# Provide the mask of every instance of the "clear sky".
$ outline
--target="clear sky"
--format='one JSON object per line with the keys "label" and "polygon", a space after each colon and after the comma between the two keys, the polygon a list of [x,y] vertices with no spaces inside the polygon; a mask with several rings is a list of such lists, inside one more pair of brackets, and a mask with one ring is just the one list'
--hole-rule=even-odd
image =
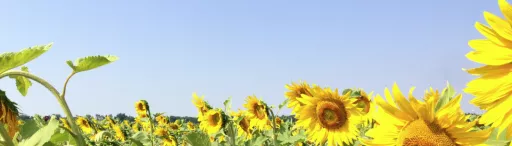
{"label": "clear sky", "polygon": [[[479,66],[465,58],[465,54],[472,49],[467,44],[468,40],[483,38],[474,28],[475,21],[483,22],[483,11],[487,10],[500,16],[497,1],[432,0],[428,1],[361,1],[349,0],[313,1],[301,0],[203,1],[193,0],[167,1],[87,0],[77,1],[56,0],[52,1],[0,1],[0,52],[17,51],[26,47],[54,42],[52,49],[27,65],[30,71],[46,79],[60,90],[66,77],[71,71],[64,61],[86,56],[110,54],[120,56],[119,61],[91,71],[78,74],[68,84],[67,100],[74,115],[95,114],[115,114],[121,112],[134,115],[134,103],[140,99],[148,100],[153,112],[164,112],[169,115],[196,116],[197,112],[191,101],[193,92],[203,95],[213,106],[222,108],[224,99],[233,96],[233,109],[243,108],[245,97],[253,94],[270,104],[277,105],[284,100],[285,84],[300,80],[325,86],[344,88],[359,87],[382,95],[384,87],[390,87],[396,81],[404,93],[412,86],[416,87],[415,95],[420,96],[430,86],[441,90],[448,80],[459,93],[474,76],[469,75],[461,69]],[[28,114],[40,114],[63,113],[56,99],[40,85],[34,84],[26,97],[22,97],[16,89],[14,80],[6,78],[0,80],[0,89],[5,90],[10,98],[20,104],[22,112]],[[463,94],[462,108],[467,112],[478,109],[468,103],[472,96]],[[280,113],[288,114],[290,110],[286,109]]]}

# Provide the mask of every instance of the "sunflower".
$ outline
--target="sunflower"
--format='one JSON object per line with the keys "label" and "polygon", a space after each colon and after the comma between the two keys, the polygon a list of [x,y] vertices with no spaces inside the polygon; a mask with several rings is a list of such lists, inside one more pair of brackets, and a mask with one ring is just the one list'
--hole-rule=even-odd
{"label": "sunflower", "polygon": [[187,129],[191,130],[195,130],[195,127],[193,123],[189,121],[188,123],[187,121]]}
{"label": "sunflower", "polygon": [[512,8],[506,0],[499,0],[498,3],[501,11],[505,17],[505,20],[488,12],[484,12],[484,16],[490,26],[490,27],[484,25],[478,22],[475,25],[476,29],[488,39],[469,40],[469,46],[475,50],[470,52],[466,56],[468,59],[478,63],[484,64],[484,66],[467,70],[468,73],[479,76],[480,77],[468,83],[467,87],[464,91],[475,96],[475,98],[471,100],[471,103],[479,107],[487,112],[482,115],[480,122],[488,125],[492,123],[492,127],[499,127],[500,131],[507,128],[507,138],[512,138],[512,105],[512,88],[509,87],[512,85],[512,37],[510,31],[512,31]]}
{"label": "sunflower", "polygon": [[71,129],[69,125],[69,124],[65,118],[61,118],[58,120],[60,120],[64,128],[65,128],[71,131]]}
{"label": "sunflower", "polygon": [[76,120],[76,124],[80,127],[83,132],[87,134],[91,134],[93,131],[92,127],[90,126],[89,122],[86,118],[82,117],[78,117]]}
{"label": "sunflower", "polygon": [[163,139],[163,146],[177,146],[176,138],[174,136],[170,135],[169,136]]}
{"label": "sunflower", "polygon": [[211,135],[217,132],[224,126],[225,122],[226,122],[225,117],[221,109],[212,109],[207,112],[204,115],[200,122],[200,128],[204,131]]}
{"label": "sunflower", "polygon": [[130,122],[127,120],[123,120],[123,122],[124,126],[129,127],[130,127]]}
{"label": "sunflower", "polygon": [[262,101],[258,99],[254,95],[252,96],[248,96],[246,100],[246,102],[243,106],[248,110],[247,117],[250,121],[250,127],[255,127],[260,130],[267,130],[271,128],[268,124],[270,120],[269,119],[267,113],[267,105]]}
{"label": "sunflower", "polygon": [[8,133],[10,137],[12,137],[16,134],[15,133],[19,131],[18,123],[19,111],[16,103],[10,100],[6,95],[4,91],[0,90],[0,107],[1,105],[0,112],[0,122],[8,126]]}
{"label": "sunflower", "polygon": [[297,99],[302,97],[300,96],[303,94],[310,96],[312,95],[312,89],[316,88],[318,86],[314,85],[312,87],[304,81],[304,82],[301,81],[300,83],[296,83],[292,82],[291,84],[285,86],[289,91],[285,93],[285,97],[289,100],[287,107],[292,108],[292,114],[294,114],[298,113],[301,108],[299,108],[305,104],[301,102]]}
{"label": "sunflower", "polygon": [[[369,145],[443,145],[448,146],[471,145],[479,145],[486,141],[492,129],[491,128],[480,131],[471,131],[476,122],[466,122],[467,117],[460,108],[460,102],[462,97],[460,94],[436,111],[435,108],[440,97],[438,93],[431,90],[429,94],[434,96],[425,97],[425,102],[420,101],[412,96],[413,88],[409,91],[409,102],[401,92],[396,83],[392,87],[392,94],[386,87],[385,94],[387,102],[378,95],[375,99],[379,109],[379,114],[376,114],[377,121],[380,121],[380,125],[368,131],[366,135],[373,138],[372,140],[364,139],[360,141],[364,144]],[[393,102],[392,98],[396,99]]]}
{"label": "sunflower", "polygon": [[196,107],[199,113],[198,116],[198,120],[202,120],[201,119],[206,112],[209,112],[207,111],[213,108],[204,100],[204,96],[198,97],[196,93],[193,93],[193,103]]}
{"label": "sunflower", "polygon": [[360,110],[362,114],[362,116],[361,117],[363,126],[367,126],[371,124],[373,121],[373,119],[372,112],[369,111],[374,111],[375,106],[373,102],[371,101],[370,97],[371,97],[373,93],[369,93],[371,94],[369,95],[364,91],[361,89],[360,89],[356,92],[359,92],[359,96],[355,98],[358,99],[354,102]]}
{"label": "sunflower", "polygon": [[120,140],[120,141],[124,142],[126,137],[125,136],[123,132],[118,124],[114,124],[113,126],[114,132],[115,130],[115,135],[116,139]]}
{"label": "sunflower", "polygon": [[178,130],[180,126],[175,123],[169,123],[168,125],[170,129],[174,130]]}
{"label": "sunflower", "polygon": [[140,100],[136,102],[135,105],[136,112],[138,115],[139,116],[142,118],[144,118],[148,116],[147,110],[148,112],[148,107],[147,102],[143,100]]}
{"label": "sunflower", "polygon": [[305,104],[301,108],[300,115],[297,120],[295,127],[300,127],[305,129],[309,140],[313,141],[317,144],[322,144],[327,141],[329,146],[348,144],[352,144],[353,140],[356,139],[359,133],[357,125],[360,121],[360,113],[353,103],[355,99],[349,97],[351,91],[344,95],[339,95],[338,89],[332,90],[330,88],[326,88],[319,92],[314,92],[312,97],[302,93],[302,98],[298,98],[298,100]]}
{"label": "sunflower", "polygon": [[167,117],[162,114],[158,114],[158,116],[156,116],[155,120],[157,121],[158,125],[164,125],[168,124],[168,120],[169,121]]}
{"label": "sunflower", "polygon": [[158,126],[160,127],[157,127],[154,133],[155,135],[159,136],[164,137],[168,135],[168,132],[166,128],[164,127]]}
{"label": "sunflower", "polygon": [[[238,136],[241,137],[243,136],[246,139],[244,140],[248,140],[252,138],[252,127],[250,126],[250,122],[247,116],[247,111],[244,111],[240,110],[237,112],[232,112],[233,120],[236,121],[240,120],[236,125],[238,133]],[[241,118],[243,119],[240,119]]]}

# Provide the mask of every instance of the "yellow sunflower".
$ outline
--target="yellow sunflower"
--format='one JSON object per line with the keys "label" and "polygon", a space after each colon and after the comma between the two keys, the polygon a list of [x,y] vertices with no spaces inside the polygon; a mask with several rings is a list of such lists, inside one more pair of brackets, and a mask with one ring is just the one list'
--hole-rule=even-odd
{"label": "yellow sunflower", "polygon": [[123,142],[125,141],[125,136],[123,132],[118,124],[114,124],[113,126],[114,132],[115,130],[115,135],[116,139],[117,139]]}
{"label": "yellow sunflower", "polygon": [[372,111],[374,111],[375,106],[373,102],[371,101],[370,97],[372,96],[373,92],[368,95],[366,92],[361,89],[359,90],[360,94],[360,95],[355,102],[354,102],[360,110],[362,114],[361,117],[363,126],[367,126],[370,125],[373,121]]}
{"label": "yellow sunflower", "polygon": [[60,120],[64,128],[65,128],[71,131],[71,129],[69,125],[69,124],[65,118],[61,118],[58,120]]}
{"label": "yellow sunflower", "polygon": [[505,20],[488,12],[484,12],[484,16],[490,27],[484,25],[478,22],[475,25],[476,29],[488,39],[470,40],[468,45],[475,50],[470,52],[466,56],[469,60],[486,65],[481,67],[467,70],[468,73],[479,76],[480,77],[468,83],[467,87],[464,91],[475,96],[471,103],[487,111],[479,121],[487,125],[492,123],[492,127],[499,127],[500,131],[507,128],[506,134],[508,139],[512,137],[512,106],[510,106],[512,103],[512,79],[512,20],[512,8],[506,0],[499,0],[498,3],[501,11],[505,17]]}
{"label": "yellow sunflower", "polygon": [[191,130],[195,130],[195,127],[193,123],[189,121],[188,123],[187,121],[187,129]]}
{"label": "yellow sunflower", "polygon": [[176,138],[174,136],[170,135],[169,136],[163,139],[163,146],[177,146]]}
{"label": "yellow sunflower", "polygon": [[169,123],[168,125],[170,129],[174,130],[178,130],[180,126],[175,123]]}
{"label": "yellow sunflower", "polygon": [[168,118],[162,114],[158,114],[158,116],[156,116],[155,120],[157,121],[158,125],[164,125],[168,124]]}
{"label": "yellow sunflower", "polygon": [[78,117],[76,120],[76,124],[80,127],[83,132],[87,134],[91,134],[93,131],[92,127],[90,126],[89,122],[86,118],[82,117]]}
{"label": "yellow sunflower", "polygon": [[240,110],[237,112],[232,112],[232,114],[234,121],[238,121],[241,117],[242,118],[236,125],[239,137],[244,137],[246,141],[252,138],[252,127],[250,126],[250,122],[248,117],[246,117],[247,115],[247,111],[244,111]]}
{"label": "yellow sunflower", "polygon": [[164,127],[159,126],[159,128],[158,126],[154,132],[155,135],[159,136],[164,137],[168,135],[168,132],[166,128]]}
{"label": "yellow sunflower", "polygon": [[199,113],[198,116],[198,120],[202,120],[201,119],[206,112],[208,112],[208,110],[212,109],[210,105],[204,100],[204,96],[198,97],[196,93],[193,93],[193,103],[196,107],[197,108]]}
{"label": "yellow sunflower", "polygon": [[315,85],[311,86],[304,81],[303,83],[302,81],[299,83],[292,83],[288,85],[285,85],[285,89],[286,87],[289,91],[285,93],[285,97],[289,100],[288,103],[287,107],[290,108],[292,108],[292,114],[294,114],[298,113],[301,108],[299,108],[305,104],[296,99],[301,98],[302,93],[303,94],[305,94],[309,96],[312,96],[312,90],[318,89],[319,87]]}
{"label": "yellow sunflower", "polygon": [[212,134],[217,133],[224,125],[225,121],[222,110],[220,109],[212,109],[205,113],[205,114],[203,118],[201,119],[200,124],[200,128],[204,131],[211,135]]}
{"label": "yellow sunflower", "polygon": [[317,144],[322,144],[327,141],[328,145],[331,146],[347,144],[352,144],[359,134],[357,125],[360,121],[360,113],[353,103],[355,99],[349,97],[351,91],[344,95],[339,95],[338,89],[332,90],[330,88],[326,88],[319,92],[314,92],[312,97],[302,93],[302,98],[298,98],[298,100],[305,104],[301,108],[300,115],[297,120],[295,127],[300,127],[305,129],[309,140],[313,141]]}
{"label": "yellow sunflower", "polygon": [[270,120],[269,119],[266,111],[267,109],[266,104],[262,101],[256,98],[256,96],[248,96],[246,100],[246,102],[243,106],[247,109],[248,113],[247,114],[247,118],[250,119],[250,127],[255,127],[260,130],[267,130],[271,128],[268,124]]}
{"label": "yellow sunflower", "polygon": [[392,94],[386,87],[385,94],[387,102],[378,95],[375,99],[379,109],[379,114],[376,114],[376,120],[379,121],[379,126],[368,131],[366,135],[373,138],[372,140],[364,139],[360,141],[364,144],[369,145],[435,145],[452,146],[479,145],[486,141],[492,129],[482,130],[483,131],[471,132],[472,128],[476,122],[466,122],[467,117],[460,108],[461,94],[458,95],[436,111],[435,108],[439,100],[440,96],[432,91],[428,95],[432,95],[424,98],[427,100],[424,102],[418,100],[412,96],[413,88],[409,91],[409,102],[404,96],[398,87],[395,82],[392,89]]}
{"label": "yellow sunflower", "polygon": [[148,112],[148,107],[147,102],[144,101],[144,100],[140,100],[136,102],[135,105],[136,112],[138,115],[139,116],[142,118],[144,118],[148,116],[147,110]]}

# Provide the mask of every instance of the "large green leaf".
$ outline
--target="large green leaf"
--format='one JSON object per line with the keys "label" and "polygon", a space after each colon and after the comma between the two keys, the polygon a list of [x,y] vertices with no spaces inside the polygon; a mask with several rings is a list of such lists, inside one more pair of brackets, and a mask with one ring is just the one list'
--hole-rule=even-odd
{"label": "large green leaf", "polygon": [[209,141],[209,136],[204,133],[200,132],[192,132],[186,135],[186,141],[192,145],[195,146],[211,146],[210,139]]}
{"label": "large green leaf", "polygon": [[35,133],[40,129],[38,125],[35,120],[30,119],[23,122],[26,122],[21,126],[20,130],[20,134],[22,138],[22,139],[26,139],[33,135]]}
{"label": "large green leaf", "polygon": [[115,61],[118,60],[118,57],[110,55],[101,56],[99,55],[97,56],[89,56],[77,59],[74,63],[72,61],[68,60],[67,63],[73,70],[76,73],[91,70],[97,68]]}
{"label": "large green leaf", "polygon": [[60,129],[59,127],[60,131],[56,133],[51,137],[50,142],[52,142],[54,144],[60,144],[69,143],[67,142],[72,143],[76,143],[73,137],[68,131],[61,128]]}
{"label": "large green leaf", "polygon": [[442,107],[448,103],[456,93],[453,87],[447,82],[447,87],[444,88],[441,94],[439,101],[438,100],[437,104],[435,108],[435,111],[437,111]]}
{"label": "large green leaf", "polygon": [[[27,78],[23,76],[11,76],[9,77],[15,79],[17,88],[20,93],[24,96],[26,96],[27,93],[30,86],[32,85],[31,81]],[[28,72],[28,68],[25,66],[24,66],[20,69],[23,70],[21,71]]]}
{"label": "large green leaf", "polygon": [[41,45],[35,46],[28,48],[22,49],[21,51],[17,52],[9,52],[0,54],[0,73],[2,73],[11,69],[18,67],[27,63],[33,60],[50,49],[54,43],[50,43],[46,45]]}
{"label": "large green leaf", "polygon": [[51,140],[51,138],[55,132],[58,127],[59,123],[55,118],[51,118],[47,125],[40,129],[28,139],[21,142],[20,142],[19,146],[42,146],[47,142]]}
{"label": "large green leaf", "polygon": [[148,134],[144,132],[140,132],[140,131],[132,135],[129,139],[132,143],[132,146],[144,146],[149,145],[151,144],[151,140],[149,138]]}

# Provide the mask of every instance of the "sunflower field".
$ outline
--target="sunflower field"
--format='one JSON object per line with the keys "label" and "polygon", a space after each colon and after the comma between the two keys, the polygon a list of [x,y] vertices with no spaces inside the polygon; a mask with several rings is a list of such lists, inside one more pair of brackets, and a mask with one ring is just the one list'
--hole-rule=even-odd
{"label": "sunflower field", "polygon": [[[9,146],[46,146],[63,145],[84,146],[88,145],[107,146],[129,145],[134,146],[273,146],[311,146],[315,145],[342,146],[474,146],[484,145],[495,146],[511,146],[512,134],[512,6],[505,0],[497,0],[504,19],[488,12],[483,12],[488,25],[477,22],[474,27],[486,38],[470,40],[468,44],[473,50],[466,54],[467,59],[483,65],[477,68],[463,70],[478,77],[468,83],[463,92],[474,96],[470,103],[485,111],[482,115],[468,114],[463,112],[460,106],[462,95],[454,90],[449,84],[443,89],[425,89],[422,97],[413,97],[414,86],[405,95],[396,83],[389,89],[385,87],[383,96],[360,88],[342,89],[321,86],[303,81],[292,82],[283,88],[284,93],[283,102],[277,106],[269,105],[255,95],[245,97],[244,110],[231,110],[231,98],[224,101],[224,107],[212,107],[204,96],[192,93],[190,106],[195,106],[197,110],[197,122],[188,121],[181,119],[171,121],[165,114],[151,111],[150,104],[144,100],[137,101],[133,106],[138,116],[132,121],[116,119],[110,116],[101,119],[85,116],[74,116],[66,101],[66,90],[68,81],[76,74],[92,70],[116,61],[118,57],[112,55],[96,56],[89,56],[66,62],[72,70],[61,90],[57,90],[52,84],[32,73],[24,65],[45,53],[52,47],[52,43],[27,48],[17,52],[8,52],[0,54],[0,79],[7,78],[15,80],[18,92],[25,96],[34,82],[41,84],[56,98],[65,114],[64,118],[53,116],[45,119],[37,115],[27,120],[21,120],[17,104],[9,99],[4,91],[0,89],[0,145]],[[293,118],[287,119],[277,116],[282,108],[290,108]]]}

